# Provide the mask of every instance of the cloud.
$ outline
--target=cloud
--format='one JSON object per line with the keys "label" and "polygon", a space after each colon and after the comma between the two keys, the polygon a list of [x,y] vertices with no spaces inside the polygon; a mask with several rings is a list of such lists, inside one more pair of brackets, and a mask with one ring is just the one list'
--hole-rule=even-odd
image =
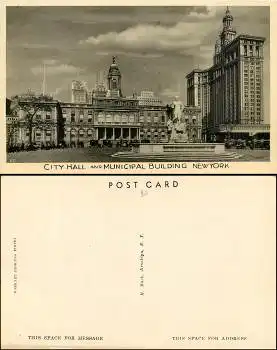
{"label": "cloud", "polygon": [[216,16],[216,8],[215,6],[211,6],[206,8],[206,12],[201,12],[191,11],[188,16],[188,18],[193,19],[206,20],[204,19],[212,18]]}
{"label": "cloud", "polygon": [[106,56],[115,55],[119,56],[123,55],[128,57],[141,58],[158,58],[163,57],[163,54],[161,53],[156,53],[138,52],[127,52],[111,50],[106,50],[108,51],[100,51],[96,52],[96,55],[101,56]]}
{"label": "cloud", "polygon": [[[201,50],[200,54],[206,55],[207,47],[201,49],[202,42],[207,34],[214,30],[214,23],[205,21],[188,21],[184,22],[179,22],[172,26],[145,24],[139,24],[118,32],[114,31],[96,36],[91,36],[86,39],[80,41],[80,45],[90,45],[94,47],[96,51],[105,52],[124,52],[129,54],[134,53],[156,57],[155,55],[160,55],[170,53],[176,53],[186,55],[196,54]],[[193,17],[200,17],[205,16],[208,18],[214,17],[214,12],[208,11],[206,15],[194,12],[190,15]]]}
{"label": "cloud", "polygon": [[46,59],[48,60],[44,60],[43,63],[46,65],[54,65],[58,63],[58,61],[54,59]]}
{"label": "cloud", "polygon": [[9,42],[8,40],[7,44],[11,47],[17,47],[25,49],[45,49],[53,47],[49,45],[50,44],[34,43],[27,43]]}
{"label": "cloud", "polygon": [[[81,72],[81,68],[66,64],[56,64],[54,63],[58,63],[54,60],[47,61],[50,62],[50,65],[46,66],[46,71],[47,75],[51,75],[70,74],[75,74]],[[36,66],[30,69],[34,75],[42,75],[43,73],[43,67],[42,65],[40,66]]]}
{"label": "cloud", "polygon": [[160,95],[165,97],[172,98],[180,95],[180,91],[178,91],[168,88],[164,89],[160,94]]}
{"label": "cloud", "polygon": [[202,13],[203,13],[204,18],[210,16],[211,9],[204,6],[73,6],[42,6],[33,7],[29,6],[27,7],[8,7],[7,12],[7,23],[12,25],[25,23],[26,19],[29,23],[34,21],[37,23],[48,22],[57,22],[70,23],[71,26],[76,24],[87,25],[97,25],[100,23],[106,25],[113,23],[150,23],[158,21],[165,23],[176,23],[176,16],[179,19],[187,16],[196,17]]}
{"label": "cloud", "polygon": [[[197,58],[204,61],[209,60],[211,61],[214,53],[214,45],[200,45],[197,49]],[[196,52],[195,53],[196,49],[195,47],[190,47],[192,48],[186,48],[186,50],[179,52],[182,54],[188,56],[195,56]]]}

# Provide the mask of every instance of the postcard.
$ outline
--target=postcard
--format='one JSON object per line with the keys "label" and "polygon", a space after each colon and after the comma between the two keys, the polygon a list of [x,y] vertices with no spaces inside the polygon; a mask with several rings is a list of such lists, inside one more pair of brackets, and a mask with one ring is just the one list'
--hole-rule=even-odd
{"label": "postcard", "polygon": [[274,176],[40,176],[2,176],[2,198],[1,273],[2,304],[1,349],[40,348],[138,349],[274,349],[276,339],[276,231],[276,182]]}
{"label": "postcard", "polygon": [[276,32],[277,4],[269,1],[249,2],[232,1],[225,4],[210,1],[209,5],[198,2],[193,6],[183,1],[172,4],[164,2],[137,2],[127,5],[122,2],[95,2],[93,7],[88,1],[77,2],[33,2],[25,0],[19,2],[9,1],[2,7],[1,66],[3,78],[1,100],[3,116],[1,120],[1,169],[2,173],[80,174],[146,174],[150,172],[159,174],[252,173],[275,173],[277,169],[277,122],[275,117],[276,83]]}

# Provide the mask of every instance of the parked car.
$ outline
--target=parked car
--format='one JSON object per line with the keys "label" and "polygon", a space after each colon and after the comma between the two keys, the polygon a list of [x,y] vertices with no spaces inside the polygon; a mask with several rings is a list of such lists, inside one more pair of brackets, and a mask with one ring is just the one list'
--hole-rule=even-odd
{"label": "parked car", "polygon": [[237,149],[245,149],[246,147],[246,141],[244,140],[238,140],[236,146]]}
{"label": "parked car", "polygon": [[270,140],[265,140],[264,143],[264,149],[269,150],[270,150]]}

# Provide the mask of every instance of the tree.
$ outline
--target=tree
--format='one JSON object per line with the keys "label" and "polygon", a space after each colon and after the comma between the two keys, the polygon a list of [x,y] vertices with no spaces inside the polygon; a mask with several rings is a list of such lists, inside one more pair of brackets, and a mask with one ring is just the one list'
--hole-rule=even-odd
{"label": "tree", "polygon": [[173,117],[173,111],[174,109],[171,105],[167,104],[166,107],[166,112],[168,119],[172,119]]}
{"label": "tree", "polygon": [[[33,136],[32,138],[33,131],[33,127],[41,125],[41,121],[35,118],[38,112],[43,111],[51,111],[52,109],[49,103],[53,101],[53,97],[48,95],[36,95],[31,92],[26,93],[28,94],[16,95],[11,98],[12,102],[10,107],[12,115],[17,115],[21,110],[23,113],[23,122],[27,128],[29,132],[29,144],[32,145],[33,143]],[[20,117],[19,122],[20,124]]]}

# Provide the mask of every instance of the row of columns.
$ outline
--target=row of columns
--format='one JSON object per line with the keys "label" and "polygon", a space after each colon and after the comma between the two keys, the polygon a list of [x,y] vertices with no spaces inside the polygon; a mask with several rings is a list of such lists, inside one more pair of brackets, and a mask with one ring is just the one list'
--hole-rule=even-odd
{"label": "row of columns", "polygon": [[[128,130],[128,140],[131,140],[131,130],[136,130],[136,138],[139,139],[140,135],[140,129],[138,128],[134,128],[128,127],[130,128],[117,128],[113,127],[111,128],[103,127],[104,131],[103,139],[106,140],[107,138],[107,129],[112,129],[112,137],[108,139],[114,140],[116,139],[115,136],[115,129],[120,129],[120,134],[119,138],[123,138],[123,129]],[[96,128],[96,139],[99,139],[99,128]]]}

